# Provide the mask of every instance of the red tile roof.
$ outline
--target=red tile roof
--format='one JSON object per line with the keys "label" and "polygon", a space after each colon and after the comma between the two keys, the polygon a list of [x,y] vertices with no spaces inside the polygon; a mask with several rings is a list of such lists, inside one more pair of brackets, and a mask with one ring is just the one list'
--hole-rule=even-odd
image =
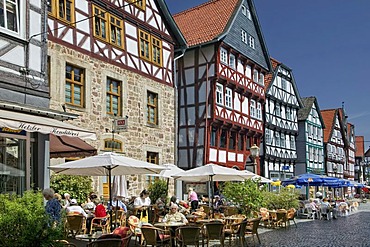
{"label": "red tile roof", "polygon": [[356,150],[356,152],[355,156],[358,157],[363,157],[364,155],[364,136],[355,136]]}
{"label": "red tile roof", "polygon": [[179,28],[183,34],[189,46],[192,46],[207,42],[212,40],[222,33],[230,20],[239,0],[212,0],[174,15],[174,19]]}
{"label": "red tile roof", "polygon": [[335,121],[336,111],[337,113],[336,109],[331,109],[327,110],[321,110],[321,114],[325,125],[326,127],[324,130],[324,141],[325,143],[329,142],[331,136],[332,130],[335,125]]}
{"label": "red tile roof", "polygon": [[268,73],[265,77],[265,82],[264,80],[265,86],[265,90],[269,87],[273,80],[273,78],[274,72],[277,67],[277,66],[281,64],[282,63],[277,60],[273,58],[270,58],[273,70],[272,72]]}

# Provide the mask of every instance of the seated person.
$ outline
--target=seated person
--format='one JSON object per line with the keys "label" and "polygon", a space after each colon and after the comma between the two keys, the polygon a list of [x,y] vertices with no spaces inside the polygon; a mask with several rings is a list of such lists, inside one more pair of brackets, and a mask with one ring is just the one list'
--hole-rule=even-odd
{"label": "seated person", "polygon": [[107,216],[106,210],[104,206],[100,201],[100,199],[96,198],[94,200],[94,204],[96,205],[95,208],[95,217],[103,217]]}
{"label": "seated person", "polygon": [[159,210],[164,210],[165,208],[165,197],[163,196],[161,197],[159,197],[156,201],[155,203]]}
{"label": "seated person", "polygon": [[113,208],[118,207],[118,208],[124,210],[122,211],[127,212],[127,206],[121,201],[123,200],[121,200],[116,197],[114,197],[112,201],[112,204]]}
{"label": "seated person", "polygon": [[216,195],[214,196],[215,200],[213,205],[214,207],[214,212],[218,213],[222,213],[223,211],[223,207],[222,209],[223,203],[223,201],[221,200],[219,195]]}
{"label": "seated person", "polygon": [[170,207],[170,212],[164,216],[163,221],[164,223],[175,222],[181,222],[185,224],[189,223],[188,222],[188,221],[184,215],[182,213],[178,212],[178,205],[176,204],[172,204]]}
{"label": "seated person", "polygon": [[87,218],[87,214],[86,213],[82,208],[83,207],[79,206],[76,199],[71,199],[70,202],[70,207],[69,205],[66,209],[66,213],[69,214],[78,214],[84,216],[86,218]]}

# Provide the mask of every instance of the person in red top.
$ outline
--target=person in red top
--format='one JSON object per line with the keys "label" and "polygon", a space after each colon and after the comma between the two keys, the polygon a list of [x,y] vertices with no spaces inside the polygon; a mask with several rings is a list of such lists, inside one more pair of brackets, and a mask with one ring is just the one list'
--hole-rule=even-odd
{"label": "person in red top", "polygon": [[96,205],[95,210],[95,217],[105,217],[107,215],[106,210],[104,206],[97,197],[94,201],[95,205]]}

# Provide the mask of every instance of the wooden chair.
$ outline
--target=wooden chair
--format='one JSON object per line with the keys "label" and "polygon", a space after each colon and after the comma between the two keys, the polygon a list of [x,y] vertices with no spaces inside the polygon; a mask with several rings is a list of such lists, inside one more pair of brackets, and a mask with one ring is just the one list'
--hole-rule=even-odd
{"label": "wooden chair", "polygon": [[142,226],[141,229],[143,240],[143,246],[151,245],[154,246],[164,246],[166,245],[171,246],[171,236],[169,231],[166,231],[160,228],[153,227],[149,226]]}
{"label": "wooden chair", "polygon": [[132,233],[134,234],[135,238],[135,244],[136,246],[138,239],[140,242],[141,238],[142,232],[141,233],[140,220],[136,216],[132,215],[128,218],[128,219],[127,223]]}
{"label": "wooden chair", "polygon": [[198,247],[199,246],[200,236],[200,227],[192,226],[183,226],[185,227],[181,227],[176,230],[176,246],[180,246],[182,247],[190,245],[194,245]]}
{"label": "wooden chair", "polygon": [[297,226],[296,221],[295,223],[296,209],[294,208],[290,208],[287,212],[287,220],[289,227],[290,225],[290,221],[294,221],[293,222],[296,228]]}
{"label": "wooden chair", "polygon": [[[113,210],[112,219],[112,221],[115,227],[122,226],[126,226],[126,212],[122,210],[116,210],[118,211]],[[117,211],[117,215],[116,213]]]}
{"label": "wooden chair", "polygon": [[[78,247],[73,243],[71,243],[66,240],[56,240],[55,242],[58,244],[55,246],[64,247]],[[53,244],[52,246],[54,246]]]}
{"label": "wooden chair", "polygon": [[163,216],[163,214],[165,210],[163,209],[158,209],[160,208],[156,205],[153,205],[153,214],[154,212],[153,219],[153,224],[161,221],[161,219]]}
{"label": "wooden chair", "polygon": [[231,206],[227,207],[226,206],[225,213],[224,211],[225,216],[230,216],[238,214],[239,211],[238,208],[234,207],[229,207]]}
{"label": "wooden chair", "polygon": [[276,221],[277,226],[283,227],[283,225],[285,229],[287,225],[287,211],[284,209],[278,209],[276,213],[277,218]]}
{"label": "wooden chair", "polygon": [[90,234],[92,234],[93,230],[101,230],[103,234],[105,233],[109,233],[110,231],[110,218],[108,214],[107,216],[103,217],[94,217],[91,222],[90,230]]}
{"label": "wooden chair", "polygon": [[258,228],[260,223],[261,217],[257,217],[259,218],[248,219],[247,222],[248,222],[245,230],[245,234],[247,235],[251,235],[253,238],[253,242],[254,240],[254,235],[256,235],[258,240],[259,244],[261,244],[260,239],[258,233]]}
{"label": "wooden chair", "polygon": [[205,230],[203,234],[204,239],[208,240],[207,241],[207,247],[209,246],[209,241],[212,240],[219,240],[222,247],[223,245],[224,247],[224,224],[220,222],[212,222],[204,224],[204,228]]}
{"label": "wooden chair", "polygon": [[66,235],[67,237],[70,233],[71,234],[73,238],[81,232],[86,233],[86,218],[81,215],[68,215],[66,216],[65,229]]}
{"label": "wooden chair", "polygon": [[247,225],[247,220],[243,220],[242,222],[232,224],[230,229],[225,229],[225,238],[228,237],[229,237],[229,245],[232,246],[231,243],[232,236],[238,238],[239,242],[239,245],[237,246],[244,246],[246,241],[245,240],[245,233]]}
{"label": "wooden chair", "polygon": [[114,238],[110,239],[99,239],[93,242],[91,242],[86,245],[88,247],[121,247],[122,243],[122,239],[117,239]]}
{"label": "wooden chair", "polygon": [[134,234],[130,232],[126,237],[122,238],[122,243],[121,247],[129,247],[131,239],[133,235]]}

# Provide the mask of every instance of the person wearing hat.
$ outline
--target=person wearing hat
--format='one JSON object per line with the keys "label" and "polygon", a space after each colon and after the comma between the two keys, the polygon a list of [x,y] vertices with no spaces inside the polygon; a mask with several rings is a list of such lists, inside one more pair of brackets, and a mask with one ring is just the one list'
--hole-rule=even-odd
{"label": "person wearing hat", "polygon": [[188,223],[188,221],[184,215],[182,213],[178,212],[178,205],[176,204],[171,204],[170,208],[170,212],[165,215],[163,219],[164,224],[165,223],[174,222],[180,222],[186,224]]}
{"label": "person wearing hat", "polygon": [[195,212],[198,207],[199,204],[198,197],[197,193],[194,191],[192,187],[189,187],[188,192],[188,201],[190,202],[191,208],[191,212]]}
{"label": "person wearing hat", "polygon": [[86,218],[87,218],[87,214],[86,213],[82,208],[83,207],[79,206],[76,199],[71,199],[70,202],[70,207],[69,205],[66,209],[66,213],[69,214],[76,214],[84,216]]}
{"label": "person wearing hat", "polygon": [[64,193],[64,200],[62,201],[63,203],[63,208],[65,209],[70,206],[70,200],[71,202],[70,195],[69,193]]}

